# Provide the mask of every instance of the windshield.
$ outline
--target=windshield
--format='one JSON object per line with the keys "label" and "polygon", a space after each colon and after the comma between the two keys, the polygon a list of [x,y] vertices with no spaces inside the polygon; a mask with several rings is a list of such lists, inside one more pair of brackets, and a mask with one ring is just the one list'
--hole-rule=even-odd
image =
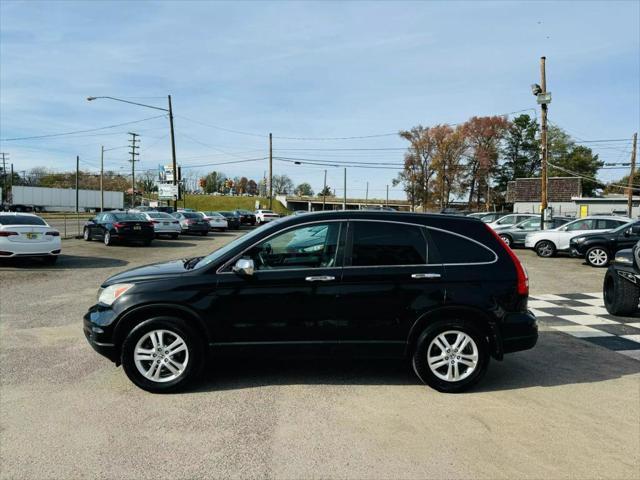
{"label": "windshield", "polygon": [[146,221],[146,218],[141,214],[112,214],[116,221]]}
{"label": "windshield", "polygon": [[0,215],[0,225],[36,225],[47,226],[46,222],[40,218],[35,216],[19,215]]}

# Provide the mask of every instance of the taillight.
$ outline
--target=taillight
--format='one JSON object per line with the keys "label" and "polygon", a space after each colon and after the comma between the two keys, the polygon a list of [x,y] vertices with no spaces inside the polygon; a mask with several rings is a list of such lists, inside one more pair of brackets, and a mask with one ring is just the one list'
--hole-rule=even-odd
{"label": "taillight", "polygon": [[517,293],[524,296],[528,295],[529,291],[529,287],[528,276],[522,264],[517,256],[513,251],[492,228],[485,224],[486,228],[503,247],[509,255],[515,267],[517,276]]}
{"label": "taillight", "polygon": [[192,224],[196,223],[196,220],[188,219],[186,221],[187,224]]}
{"label": "taillight", "polygon": [[0,237],[4,237],[15,236],[19,235],[18,232],[8,231],[0,231]]}
{"label": "taillight", "polygon": [[57,231],[49,231],[44,234],[47,235],[51,236],[56,237],[60,236],[60,233]]}
{"label": "taillight", "polygon": [[125,227],[127,225],[123,223],[114,223],[113,225],[116,229]]}
{"label": "taillight", "polygon": [[170,223],[174,224],[179,224],[179,221],[175,220]]}

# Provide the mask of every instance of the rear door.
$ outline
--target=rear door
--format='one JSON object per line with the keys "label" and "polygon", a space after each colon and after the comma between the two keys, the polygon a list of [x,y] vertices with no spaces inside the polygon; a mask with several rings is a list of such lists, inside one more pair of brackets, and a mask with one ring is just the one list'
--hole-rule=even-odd
{"label": "rear door", "polygon": [[346,258],[337,302],[340,325],[340,351],[366,356],[399,356],[403,355],[410,328],[421,313],[444,302],[445,293],[443,283],[445,271],[442,265],[427,263],[428,254],[426,232],[423,226],[398,222],[367,220],[351,220],[348,227]]}

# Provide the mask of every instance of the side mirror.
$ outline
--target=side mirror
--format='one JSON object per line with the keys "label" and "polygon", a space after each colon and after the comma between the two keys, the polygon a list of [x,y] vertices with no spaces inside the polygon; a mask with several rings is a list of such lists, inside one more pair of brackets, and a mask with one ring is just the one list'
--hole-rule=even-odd
{"label": "side mirror", "polygon": [[235,273],[242,276],[250,276],[254,275],[255,269],[254,263],[252,259],[246,259],[242,258],[238,259],[232,270]]}
{"label": "side mirror", "polygon": [[640,235],[640,225],[634,225],[627,231],[629,231],[631,235]]}

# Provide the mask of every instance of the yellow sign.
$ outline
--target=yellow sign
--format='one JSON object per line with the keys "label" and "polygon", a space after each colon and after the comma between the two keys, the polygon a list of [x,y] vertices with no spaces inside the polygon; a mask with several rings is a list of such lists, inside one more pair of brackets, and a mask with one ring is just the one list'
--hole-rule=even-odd
{"label": "yellow sign", "polygon": [[580,205],[580,218],[584,218],[584,217],[588,216],[588,205]]}

